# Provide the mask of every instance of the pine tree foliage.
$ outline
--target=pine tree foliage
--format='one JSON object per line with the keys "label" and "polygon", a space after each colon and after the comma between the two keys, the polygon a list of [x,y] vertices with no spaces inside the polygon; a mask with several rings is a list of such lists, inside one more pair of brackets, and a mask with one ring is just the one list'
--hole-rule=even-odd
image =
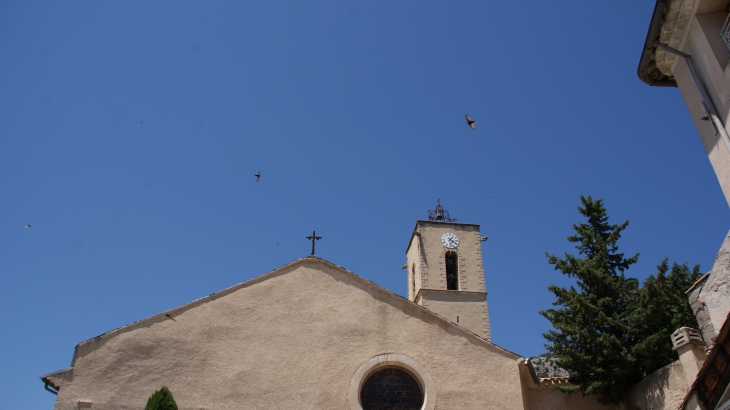
{"label": "pine tree foliage", "polygon": [[581,196],[580,213],[587,218],[587,222],[572,226],[577,234],[567,237],[570,242],[576,243],[578,256],[566,252],[563,258],[548,254],[548,263],[567,276],[575,279],[575,286],[565,288],[553,285],[548,288],[556,297],[554,308],[539,312],[552,322],[554,329],[543,335],[549,343],[545,345],[550,356],[556,364],[571,374],[573,385],[558,388],[567,393],[595,394],[602,403],[620,403],[632,387],[644,377],[677,359],[672,347],[670,336],[678,327],[698,327],[684,293],[700,276],[699,264],[690,270],[687,264],[673,263],[670,271],[667,257],[657,267],[657,273],[646,278],[642,288],[638,288],[638,280],[625,277],[626,270],[638,261],[638,254],[628,258],[618,251],[617,243],[628,223],[610,225],[603,201]]}
{"label": "pine tree foliage", "polygon": [[641,376],[649,374],[678,359],[678,354],[671,347],[670,337],[675,330],[684,326],[698,328],[698,324],[684,293],[688,289],[700,278],[700,266],[696,265],[690,270],[687,263],[679,265],[674,261],[670,272],[667,257],[657,267],[657,273],[646,278],[639,294],[637,310],[632,327],[637,342],[633,349],[639,363]]}
{"label": "pine tree foliage", "polygon": [[172,394],[168,388],[163,386],[162,388],[151,395],[146,405],[145,410],[179,410]]}
{"label": "pine tree foliage", "polygon": [[575,243],[581,258],[566,252],[564,259],[548,254],[548,262],[564,274],[576,280],[577,289],[571,285],[569,289],[553,285],[548,288],[558,298],[553,304],[556,308],[539,312],[553,323],[554,329],[543,335],[550,344],[546,345],[549,353],[556,358],[557,364],[579,378],[577,386],[561,388],[567,392],[580,392],[584,394],[597,394],[602,402],[617,403],[636,381],[631,377],[637,362],[632,354],[629,327],[638,284],[637,280],[625,278],[624,272],[639,259],[637,254],[629,258],[618,252],[617,243],[629,221],[617,226],[609,224],[606,210],[601,199],[595,200],[581,196],[582,207],[577,208],[588,219],[587,223],[572,226],[577,235],[568,236],[568,240]]}

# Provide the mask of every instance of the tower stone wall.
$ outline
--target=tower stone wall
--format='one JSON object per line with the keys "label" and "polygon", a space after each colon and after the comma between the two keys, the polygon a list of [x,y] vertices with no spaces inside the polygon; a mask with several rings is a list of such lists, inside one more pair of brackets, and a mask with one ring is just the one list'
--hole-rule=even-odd
{"label": "tower stone wall", "polygon": [[[417,221],[411,240],[406,252],[407,263],[408,293],[410,300],[488,340],[491,340],[481,246],[480,225],[448,222]],[[458,287],[455,291],[447,289],[446,252],[457,252]],[[458,236],[458,245],[450,248],[444,245],[441,240],[442,236],[448,233]]]}

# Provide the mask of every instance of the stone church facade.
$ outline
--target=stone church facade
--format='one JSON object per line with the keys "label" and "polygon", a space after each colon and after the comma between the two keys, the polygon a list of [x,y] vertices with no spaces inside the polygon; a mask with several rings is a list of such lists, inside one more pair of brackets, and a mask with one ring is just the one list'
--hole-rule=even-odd
{"label": "stone church facade", "polygon": [[[626,402],[618,406],[601,405],[593,396],[565,395],[554,388],[571,382],[568,376],[537,377],[532,361],[492,343],[481,249],[482,240],[478,225],[455,223],[442,213],[429,221],[417,222],[406,251],[408,298],[404,298],[323,259],[312,256],[295,261],[249,281],[80,343],[73,352],[72,367],[41,376],[47,390],[57,395],[54,410],[89,409],[142,409],[149,395],[164,385],[171,389],[181,410],[245,409],[270,409],[431,410],[436,409],[615,410],[730,410],[730,276],[730,233],[725,240],[711,270],[686,293],[701,329],[678,328],[671,339],[681,359],[651,374],[630,391]],[[639,64],[638,76],[649,85],[679,87],[726,199],[730,204],[730,138],[726,124],[730,115],[730,0],[656,0]]]}
{"label": "stone church facade", "polygon": [[479,225],[439,221],[417,221],[406,252],[407,299],[315,255],[302,258],[256,278],[179,307],[90,339],[76,346],[71,367],[42,377],[47,389],[58,394],[54,410],[89,409],[142,409],[149,395],[164,385],[172,391],[181,410],[245,409],[402,409],[525,409],[608,409],[594,398],[560,394],[553,386],[569,382],[565,377],[538,379],[530,361],[491,342],[486,288],[484,280]]}

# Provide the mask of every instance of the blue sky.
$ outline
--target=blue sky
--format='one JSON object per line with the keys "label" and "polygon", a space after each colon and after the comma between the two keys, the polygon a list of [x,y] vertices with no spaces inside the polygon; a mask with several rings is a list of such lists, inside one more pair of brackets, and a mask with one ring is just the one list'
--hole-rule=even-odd
{"label": "blue sky", "polygon": [[[665,256],[709,269],[730,225],[729,209],[677,88],[649,88],[635,74],[654,4],[653,0],[611,2],[334,2],[53,2],[5,1],[0,4],[0,276],[0,408],[52,408],[55,397],[44,391],[39,375],[69,366],[76,343],[250,279],[310,253],[306,235],[318,231],[318,255],[402,295],[406,294],[405,250],[416,219],[425,219],[438,200],[461,222],[481,224],[481,234],[490,237],[483,250],[493,342],[528,357],[544,352],[542,334],[551,327],[537,312],[554,301],[546,286],[572,283],[548,266],[545,253],[574,252],[566,238],[581,219],[576,209],[582,194],[604,199],[612,222],[631,221],[619,245],[626,254],[642,253],[628,275],[644,279]],[[466,113],[478,121],[474,132],[463,121]]]}

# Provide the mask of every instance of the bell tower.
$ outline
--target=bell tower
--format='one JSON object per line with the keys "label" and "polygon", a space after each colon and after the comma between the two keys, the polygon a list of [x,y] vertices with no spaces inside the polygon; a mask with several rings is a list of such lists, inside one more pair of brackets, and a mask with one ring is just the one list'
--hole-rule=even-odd
{"label": "bell tower", "polygon": [[457,223],[441,205],[440,200],[433,212],[429,210],[429,221],[417,220],[406,253],[407,260],[408,296],[410,300],[490,341],[491,340],[481,248],[481,243],[487,239],[480,236],[479,225],[473,224]]}

